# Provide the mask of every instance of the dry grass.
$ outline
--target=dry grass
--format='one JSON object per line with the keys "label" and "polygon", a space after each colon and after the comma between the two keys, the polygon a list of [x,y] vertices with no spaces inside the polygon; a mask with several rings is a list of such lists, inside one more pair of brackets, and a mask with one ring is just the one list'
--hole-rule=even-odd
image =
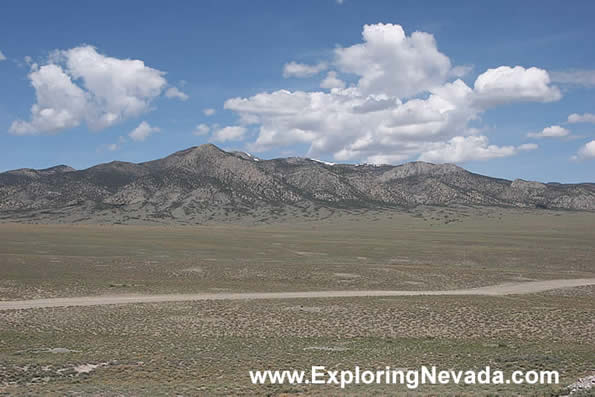
{"label": "dry grass", "polygon": [[[307,369],[316,363],[335,369],[350,369],[355,365],[372,368],[388,366],[414,368],[429,363],[444,368],[467,369],[489,366],[509,371],[517,369],[557,369],[562,371],[562,383],[569,384],[592,370],[595,353],[595,287],[583,287],[530,295],[502,297],[413,297],[325,299],[265,301],[215,301],[42,309],[0,312],[0,395],[127,395],[344,394],[333,387],[251,386],[247,369]],[[0,299],[139,292],[265,291],[331,289],[449,289],[531,279],[594,277],[595,214],[507,211],[482,213],[459,213],[457,222],[430,223],[440,210],[429,210],[420,217],[396,213],[344,215],[321,222],[247,226],[217,225],[198,227],[0,225]],[[561,387],[460,387],[451,385],[438,388],[421,387],[421,394],[557,394]],[[344,391],[353,395],[406,393],[406,389],[393,386],[357,386]]]}
{"label": "dry grass", "polygon": [[[71,390],[98,391],[102,389],[129,394],[142,393],[144,387],[153,394],[195,394],[199,392],[245,394],[288,391],[289,386],[256,387],[249,384],[248,368],[289,368],[306,369],[315,363],[342,370],[357,365],[370,368],[397,367],[416,368],[423,364],[458,369],[478,368],[487,365],[509,371],[516,369],[561,369],[564,383],[570,383],[589,369],[595,354],[593,320],[595,313],[591,300],[545,295],[526,297],[451,297],[438,300],[430,297],[414,297],[394,299],[362,299],[237,302],[205,302],[55,309],[2,312],[0,356],[0,379],[15,383],[4,390],[11,394],[40,393],[51,390],[58,394]],[[87,375],[77,375],[73,368],[86,364],[102,365]],[[311,393],[327,393],[334,389],[301,387],[296,389]],[[367,392],[390,393],[395,387],[373,386]],[[46,350],[53,348],[69,349],[73,352],[53,353]],[[462,388],[450,386],[442,391],[463,392]],[[535,390],[554,392],[555,388],[543,387]],[[363,389],[353,389],[352,393],[359,394]]]}
{"label": "dry grass", "polygon": [[[244,291],[270,291],[344,289],[447,289],[473,287],[518,280],[592,277],[594,273],[594,233],[595,214],[583,213],[500,211],[473,214],[466,210],[458,214],[457,222],[432,224],[419,217],[396,212],[338,215],[323,222],[308,222],[250,226],[215,225],[195,227],[76,225],[38,225],[0,224],[0,299],[34,298],[122,293],[202,292],[223,290]],[[427,218],[446,210],[436,209]]]}

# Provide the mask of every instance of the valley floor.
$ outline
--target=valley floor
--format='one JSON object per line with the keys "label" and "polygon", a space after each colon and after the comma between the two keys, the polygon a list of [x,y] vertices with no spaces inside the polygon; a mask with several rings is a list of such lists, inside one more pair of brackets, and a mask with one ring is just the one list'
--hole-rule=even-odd
{"label": "valley floor", "polygon": [[[561,371],[561,385],[542,386],[421,386],[420,394],[556,395],[563,393],[564,386],[592,373],[595,353],[595,286],[591,285],[595,276],[595,213],[490,209],[465,212],[434,208],[419,214],[393,211],[335,215],[315,222],[302,220],[248,226],[217,224],[194,226],[0,224],[0,310],[0,352],[0,395],[173,395],[302,394],[311,395],[411,393],[404,387],[385,385],[355,386],[342,390],[332,386],[251,385],[247,370],[266,369],[309,369],[313,364],[335,369],[400,367],[405,369],[434,364],[445,369],[499,368],[505,371],[553,369]],[[167,301],[94,306],[15,308],[19,301],[61,302],[104,301],[117,297],[166,295],[195,294],[199,297],[250,297],[258,299]],[[447,295],[427,296],[428,291],[450,291]],[[384,291],[383,296],[369,296],[371,291]]]}

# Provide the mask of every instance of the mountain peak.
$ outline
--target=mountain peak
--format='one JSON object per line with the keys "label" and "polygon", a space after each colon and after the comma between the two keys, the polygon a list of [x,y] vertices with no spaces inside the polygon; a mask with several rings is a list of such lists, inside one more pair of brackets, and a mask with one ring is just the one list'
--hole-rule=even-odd
{"label": "mountain peak", "polygon": [[7,174],[18,175],[28,177],[34,177],[51,175],[64,173],[76,171],[75,169],[69,166],[65,165],[56,165],[58,166],[48,167],[50,168],[40,169],[24,168],[12,170],[6,172]]}
{"label": "mountain peak", "polygon": [[159,159],[143,163],[141,165],[154,169],[162,169],[180,167],[184,168],[197,166],[201,163],[208,163],[218,158],[229,156],[232,155],[224,151],[215,145],[210,143],[207,143],[178,151],[166,157]]}
{"label": "mountain peak", "polygon": [[221,149],[217,146],[211,143],[205,143],[207,144],[202,144],[198,146],[193,146],[176,152],[171,155],[176,156],[185,156],[190,154],[201,153],[227,153]]}
{"label": "mountain peak", "polygon": [[45,174],[54,173],[60,173],[76,171],[76,169],[66,165],[59,165],[55,166],[44,169],[37,170],[38,172],[47,173]]}
{"label": "mountain peak", "polygon": [[387,171],[381,176],[381,180],[386,181],[394,179],[399,179],[417,176],[440,176],[458,173],[466,173],[467,171],[457,165],[448,163],[442,164],[436,164],[420,161],[405,163],[394,167]]}

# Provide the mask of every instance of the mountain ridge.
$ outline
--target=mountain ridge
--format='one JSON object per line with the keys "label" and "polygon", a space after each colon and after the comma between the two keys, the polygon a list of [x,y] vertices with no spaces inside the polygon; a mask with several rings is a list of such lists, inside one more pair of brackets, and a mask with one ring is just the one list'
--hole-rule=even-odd
{"label": "mountain ridge", "polygon": [[92,219],[100,214],[115,213],[118,219],[130,217],[143,220],[168,219],[186,222],[201,222],[218,214],[259,214],[276,213],[290,207],[302,211],[307,208],[412,208],[418,206],[471,206],[562,209],[595,211],[595,183],[570,184],[550,183],[494,178],[470,172],[454,164],[435,164],[418,161],[396,165],[334,164],[306,158],[295,157],[264,160],[243,152],[227,152],[210,143],[181,150],[159,159],[138,163],[116,161],[100,164],[81,170],[61,165],[40,170],[22,169],[0,173],[0,219],[30,219],[58,217],[73,219]]}

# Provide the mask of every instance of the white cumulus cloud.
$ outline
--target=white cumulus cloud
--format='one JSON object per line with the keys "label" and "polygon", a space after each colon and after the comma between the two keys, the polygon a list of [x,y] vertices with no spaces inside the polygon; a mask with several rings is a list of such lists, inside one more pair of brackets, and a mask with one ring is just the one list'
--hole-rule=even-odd
{"label": "white cumulus cloud", "polygon": [[363,43],[344,48],[335,49],[336,63],[341,71],[355,74],[361,77],[357,86],[363,94],[385,94],[402,98],[409,97],[442,85],[446,80],[451,69],[451,63],[448,57],[439,51],[433,35],[423,32],[414,32],[408,37],[400,25],[386,24],[365,25],[363,29]]}
{"label": "white cumulus cloud", "polygon": [[327,89],[340,88],[345,88],[345,82],[341,80],[337,77],[337,73],[334,71],[329,71],[327,74],[326,78],[321,82],[320,87],[323,88]]}
{"label": "white cumulus cloud", "polygon": [[189,96],[177,88],[175,87],[171,87],[166,90],[165,95],[166,97],[171,98],[177,98],[183,101],[186,101],[189,97]]}
{"label": "white cumulus cloud", "polygon": [[527,136],[534,138],[550,138],[565,137],[570,135],[570,131],[567,129],[558,125],[554,125],[545,128],[539,132],[528,133]]}
{"label": "white cumulus cloud", "polygon": [[539,145],[538,145],[534,143],[525,143],[527,144],[522,144],[517,147],[518,150],[524,151],[535,150],[539,148]]}
{"label": "white cumulus cloud", "polygon": [[143,120],[134,130],[129,133],[129,137],[134,141],[144,141],[151,135],[155,133],[160,131],[160,128],[151,126],[150,124]]}
{"label": "white cumulus cloud", "polygon": [[432,145],[433,147],[422,153],[418,160],[440,163],[455,163],[476,160],[488,160],[494,158],[498,158],[511,156],[515,154],[520,150],[533,150],[537,148],[537,145],[526,144],[518,147],[510,146],[505,146],[489,145],[487,136],[456,136],[445,142]]}
{"label": "white cumulus cloud", "polygon": [[216,110],[212,108],[205,108],[207,109],[203,109],[203,114],[206,116],[211,116],[215,114],[216,112]]}
{"label": "white cumulus cloud", "polygon": [[467,74],[471,67],[453,67],[449,58],[439,51],[434,36],[419,31],[407,36],[400,25],[378,24],[364,26],[362,43],[335,49],[333,64],[342,75],[351,74],[358,78],[349,88],[334,81],[338,76],[330,70],[321,86],[330,91],[291,91],[283,89],[271,92],[262,92],[250,97],[229,98],[224,104],[224,108],[237,113],[241,125],[254,125],[258,130],[257,138],[246,146],[257,152],[306,144],[309,148],[306,156],[314,158],[332,158],[337,161],[360,161],[372,163],[393,163],[415,158],[422,158],[435,161],[453,161],[484,160],[515,155],[523,151],[536,149],[538,145],[498,146],[489,144],[488,138],[479,134],[477,129],[469,127],[471,121],[480,121],[481,114],[499,104],[531,101],[546,102],[561,99],[560,89],[551,85],[547,71],[541,69],[504,66],[489,70],[479,76],[472,88],[460,79],[450,81],[454,76]]}
{"label": "white cumulus cloud", "polygon": [[132,117],[136,117],[150,109],[152,101],[162,93],[168,82],[163,77],[165,73],[147,66],[140,60],[120,59],[100,54],[93,46],[81,46],[67,50],[55,51],[51,56],[48,64],[40,66],[33,63],[29,78],[35,90],[37,102],[31,107],[31,121],[16,120],[11,126],[10,131],[16,134],[28,134],[51,133],[85,123],[93,130],[100,130]]}
{"label": "white cumulus cloud", "polygon": [[99,53],[92,46],[83,46],[60,52],[60,56],[64,58],[68,72],[75,79],[80,79],[84,87],[90,95],[90,117],[87,121],[93,129],[101,129],[112,125],[116,122],[139,115],[148,110],[152,99],[160,95],[167,83],[162,72],[146,66],[142,60],[120,59],[106,56]]}
{"label": "white cumulus cloud", "polygon": [[37,134],[42,132],[51,133],[80,125],[87,117],[90,98],[90,94],[72,82],[72,78],[59,65],[49,64],[34,70],[28,75],[36,95],[36,102],[31,108],[31,121],[13,121],[9,131],[17,135]]}
{"label": "white cumulus cloud", "polygon": [[460,65],[453,67],[450,71],[450,75],[457,78],[461,78],[465,76],[471,72],[474,68],[474,66],[472,65]]}
{"label": "white cumulus cloud", "polygon": [[490,69],[478,76],[474,85],[474,89],[478,102],[485,106],[493,106],[501,104],[523,101],[532,102],[550,102],[560,100],[562,95],[560,91],[557,87],[550,85],[550,78],[547,71],[534,67],[526,69],[520,66],[511,67],[507,66],[501,66],[494,69]]}
{"label": "white cumulus cloud", "polygon": [[595,159],[595,140],[593,140],[580,147],[576,155],[572,157],[572,159],[577,160],[582,160]]}
{"label": "white cumulus cloud", "polygon": [[585,113],[581,115],[581,114],[574,113],[568,116],[568,122],[571,123],[594,123],[595,125],[595,114],[589,113]]}
{"label": "white cumulus cloud", "polygon": [[193,132],[194,135],[198,136],[202,136],[206,135],[210,132],[211,128],[206,124],[202,123],[196,126]]}
{"label": "white cumulus cloud", "polygon": [[293,77],[298,77],[302,78],[306,77],[310,77],[319,73],[327,69],[328,65],[325,63],[320,63],[316,65],[311,65],[295,62],[293,61],[284,65],[283,74],[284,78]]}
{"label": "white cumulus cloud", "polygon": [[1,50],[0,53],[0,61],[3,61],[7,59],[6,57],[2,52]]}
{"label": "white cumulus cloud", "polygon": [[265,150],[275,147],[292,145],[298,143],[311,145],[307,156],[316,157],[330,153],[338,161],[359,160],[374,162],[382,156],[403,159],[420,153],[426,146],[426,142],[442,141],[467,130],[467,122],[477,116],[477,111],[470,104],[472,90],[463,82],[459,80],[438,88],[425,99],[415,99],[404,102],[397,98],[384,95],[361,95],[357,88],[337,89],[330,92],[293,92],[281,90],[270,93],[261,93],[249,98],[233,98],[225,102],[225,108],[239,113],[242,119],[261,126],[257,140],[252,145],[255,150]]}
{"label": "white cumulus cloud", "polygon": [[248,129],[242,126],[228,126],[217,130],[212,134],[212,140],[218,142],[235,141],[243,139],[244,135]]}

